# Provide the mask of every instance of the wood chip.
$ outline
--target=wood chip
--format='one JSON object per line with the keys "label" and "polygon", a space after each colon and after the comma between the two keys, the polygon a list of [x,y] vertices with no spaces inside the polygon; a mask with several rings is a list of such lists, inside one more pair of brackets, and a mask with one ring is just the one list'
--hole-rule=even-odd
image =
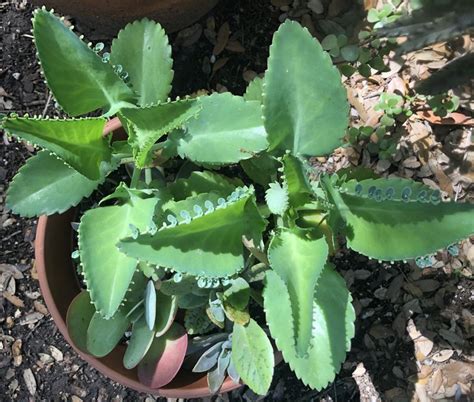
{"label": "wood chip", "polygon": [[35,313],[31,313],[25,316],[20,319],[20,325],[25,325],[34,324],[40,320],[44,317],[44,315],[38,312],[33,312]]}
{"label": "wood chip", "polygon": [[454,353],[454,351],[450,349],[444,349],[434,354],[431,358],[433,360],[437,362],[441,363],[446,361],[452,357]]}
{"label": "wood chip", "polygon": [[19,308],[24,308],[24,302],[18,297],[11,294],[10,292],[5,291],[3,292],[2,293],[4,298],[10,302],[12,304]]}
{"label": "wood chip", "polygon": [[31,369],[30,368],[23,370],[23,378],[24,380],[29,393],[33,396],[36,394],[36,390],[37,386],[36,381]]}
{"label": "wood chip", "polygon": [[34,307],[36,311],[44,315],[45,316],[49,315],[49,313],[47,309],[44,305],[44,304],[36,300],[34,302]]}
{"label": "wood chip", "polygon": [[20,366],[22,362],[22,358],[21,351],[22,343],[21,339],[17,339],[12,345],[11,349],[12,351],[13,360],[13,364],[16,368]]}
{"label": "wood chip", "polygon": [[49,351],[52,357],[58,362],[62,361],[63,359],[63,354],[59,349],[52,345],[49,346]]}
{"label": "wood chip", "polygon": [[0,264],[0,273],[7,272],[11,273],[15,279],[23,279],[24,277],[23,273],[15,266],[10,264]]}

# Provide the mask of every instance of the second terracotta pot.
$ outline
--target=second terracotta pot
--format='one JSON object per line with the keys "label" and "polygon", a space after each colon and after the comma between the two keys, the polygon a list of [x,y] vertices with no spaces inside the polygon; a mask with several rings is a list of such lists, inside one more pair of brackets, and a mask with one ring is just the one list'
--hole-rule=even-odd
{"label": "second terracotta pot", "polygon": [[54,8],[56,12],[76,18],[86,29],[89,39],[106,38],[115,36],[117,32],[129,22],[146,17],[160,22],[167,32],[172,32],[183,28],[191,24],[204,15],[217,4],[218,0],[30,0],[34,5]]}

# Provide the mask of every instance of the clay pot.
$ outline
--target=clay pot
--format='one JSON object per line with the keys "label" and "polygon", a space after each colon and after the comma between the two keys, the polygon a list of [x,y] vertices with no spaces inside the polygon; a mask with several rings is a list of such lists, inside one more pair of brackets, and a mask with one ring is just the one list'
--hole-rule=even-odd
{"label": "clay pot", "polygon": [[[41,291],[48,309],[58,328],[66,340],[82,358],[103,374],[112,380],[137,391],[170,398],[197,398],[210,396],[205,375],[193,373],[182,369],[171,383],[160,389],[153,389],[145,386],[139,382],[137,375],[137,369],[129,370],[124,368],[122,361],[126,349],[124,345],[117,346],[110,354],[103,358],[97,358],[79,351],[74,345],[70,339],[66,325],[66,316],[68,308],[74,297],[80,293],[80,287],[75,272],[71,257],[73,245],[72,228],[71,224],[75,217],[76,211],[72,209],[65,213],[40,217],[38,222],[35,243],[35,256]],[[227,377],[220,391],[227,392],[240,386]],[[107,125],[104,134],[121,128],[119,119],[112,119]]]}
{"label": "clay pot", "polygon": [[105,38],[115,36],[117,32],[129,22],[146,17],[160,22],[168,33],[176,31],[190,25],[208,12],[215,6],[218,0],[30,0],[33,4],[40,6],[44,5],[64,15],[68,15],[76,19],[87,31],[89,39]]}

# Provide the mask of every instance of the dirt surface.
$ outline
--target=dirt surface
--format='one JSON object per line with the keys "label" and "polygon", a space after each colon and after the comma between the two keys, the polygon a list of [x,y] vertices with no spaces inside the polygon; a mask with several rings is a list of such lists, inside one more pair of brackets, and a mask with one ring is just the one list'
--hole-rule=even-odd
{"label": "dirt surface", "polygon": [[[306,388],[283,363],[277,367],[271,390],[265,399],[297,401],[321,400],[348,401],[383,399],[390,401],[421,400],[429,394],[465,401],[473,375],[472,343],[474,336],[474,289],[469,258],[472,254],[471,241],[461,244],[461,256],[453,257],[444,252],[439,254],[436,269],[421,270],[414,264],[381,264],[350,252],[342,251],[334,261],[350,287],[357,313],[356,336],[341,372],[327,389],[318,392]],[[129,390],[107,379],[80,359],[59,334],[42,301],[34,267],[33,245],[35,221],[13,216],[4,204],[8,183],[34,150],[1,135],[0,147],[0,401],[57,400],[78,401],[152,401],[156,398]],[[172,36],[175,76],[173,96],[183,95],[201,90],[243,93],[248,81],[265,70],[271,37],[281,21],[289,15],[308,24],[307,1],[273,1],[274,6],[268,1],[223,1],[212,13],[193,26]],[[31,39],[31,8],[24,0],[0,2],[0,113],[12,112],[54,116],[58,113],[40,76]],[[448,178],[459,199],[472,195],[472,183],[463,179],[463,170],[450,169],[421,174],[421,164],[406,164],[409,158],[421,159],[405,135],[401,156],[387,167],[357,147],[344,149],[328,159],[316,162],[338,169],[348,163],[366,165],[384,174],[393,173],[418,179],[427,178],[437,186],[442,184],[440,178]],[[463,142],[465,127],[432,127],[424,121],[415,121],[407,125],[408,136],[419,133],[421,124],[438,151],[435,155],[442,165],[458,158],[465,148]],[[384,79],[374,78],[368,83],[356,78],[345,82],[366,99],[385,88],[394,80],[411,73],[410,66]],[[244,387],[217,399],[253,401],[261,399]],[[221,42],[228,28],[229,33],[223,50],[214,56],[215,42]],[[313,29],[319,18],[313,18]],[[336,1],[341,6],[349,2]]]}

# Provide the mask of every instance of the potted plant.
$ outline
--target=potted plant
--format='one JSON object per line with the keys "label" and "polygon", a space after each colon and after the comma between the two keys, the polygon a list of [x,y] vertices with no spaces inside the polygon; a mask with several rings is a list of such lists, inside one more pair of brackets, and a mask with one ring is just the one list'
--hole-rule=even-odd
{"label": "potted plant", "polygon": [[[103,46],[89,47],[50,12],[39,9],[33,18],[34,36],[46,82],[62,108],[73,117],[101,109],[101,117],[52,120],[11,115],[2,122],[5,132],[44,148],[21,169],[8,188],[7,204],[14,212],[29,217],[42,215],[38,229],[36,252],[43,295],[60,329],[87,360],[111,377],[137,389],[174,397],[188,397],[226,391],[242,382],[261,395],[271,387],[276,348],[295,373],[306,385],[319,390],[332,381],[340,368],[354,334],[355,315],[347,287],[330,260],[344,238],[349,248],[375,259],[387,261],[416,259],[421,266],[429,265],[432,253],[473,234],[473,205],[442,201],[439,193],[420,183],[401,178],[378,178],[374,173],[354,168],[330,174],[314,169],[307,157],[331,153],[340,144],[349,122],[347,97],[338,72],[318,42],[296,22],[286,21],[274,35],[265,78],[252,81],[243,97],[226,93],[172,100],[168,99],[172,74],[169,44],[159,24],[146,20],[127,25],[113,42],[110,54],[98,54]],[[97,203],[80,213],[77,240],[71,245],[70,229],[75,207],[120,166],[128,166],[131,175],[106,194],[96,195]],[[115,116],[104,133],[123,125],[128,137],[124,141],[103,134],[107,117]],[[80,292],[70,261],[71,247],[83,287]]]}
{"label": "potted plant", "polygon": [[37,6],[45,6],[56,9],[61,13],[75,18],[95,37],[112,37],[127,23],[146,17],[159,21],[168,32],[176,31],[190,25],[207,13],[217,4],[218,0],[121,0],[117,1],[109,0],[96,1],[92,0],[30,0]]}

